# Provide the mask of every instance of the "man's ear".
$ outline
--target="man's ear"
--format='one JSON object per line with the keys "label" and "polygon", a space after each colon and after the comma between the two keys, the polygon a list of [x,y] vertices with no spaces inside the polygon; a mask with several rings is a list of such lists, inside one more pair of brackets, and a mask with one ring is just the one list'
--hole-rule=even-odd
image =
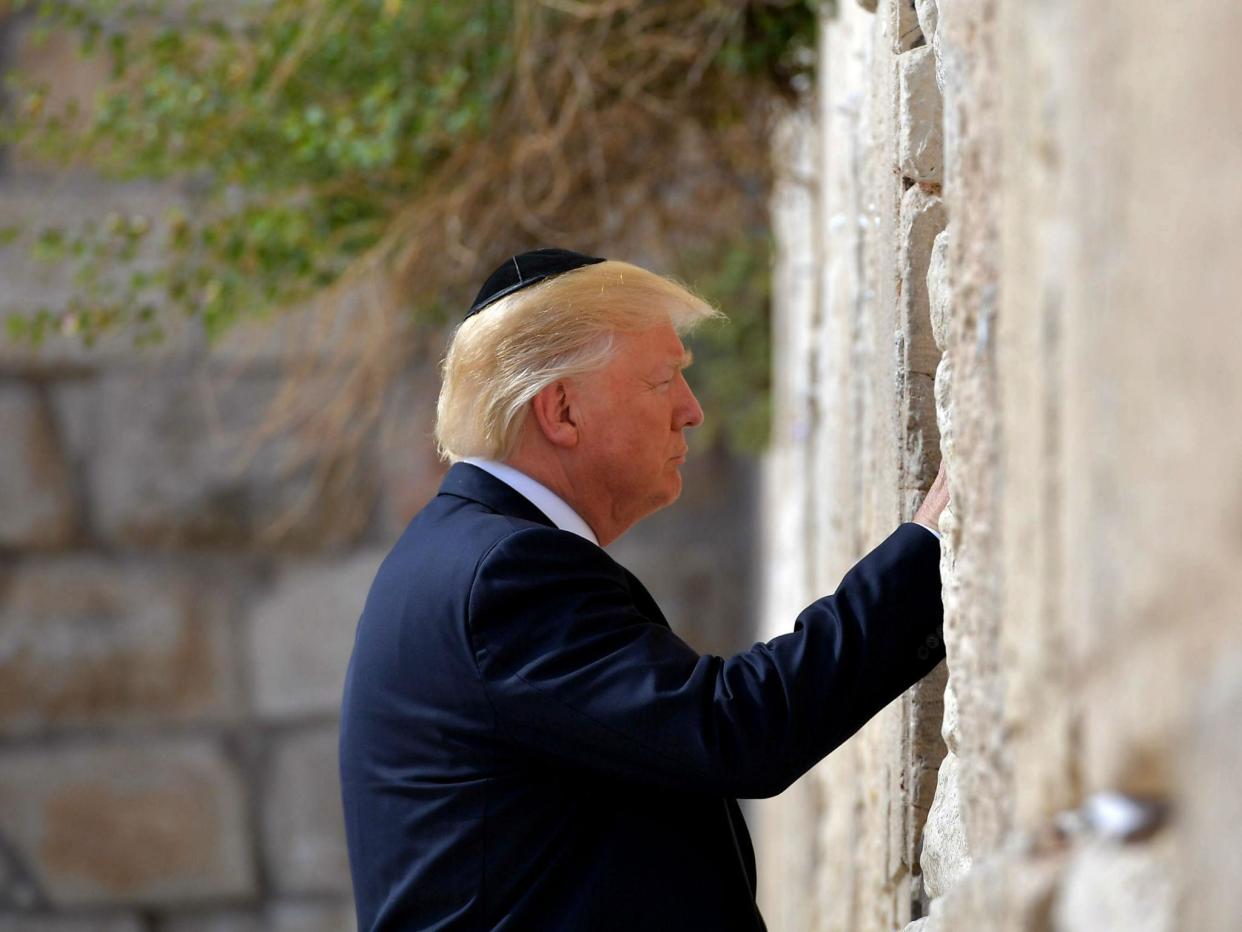
{"label": "man's ear", "polygon": [[548,442],[557,447],[572,448],[577,445],[579,438],[579,430],[574,411],[570,401],[570,392],[564,380],[559,380],[542,389],[532,400],[532,411],[540,432]]}

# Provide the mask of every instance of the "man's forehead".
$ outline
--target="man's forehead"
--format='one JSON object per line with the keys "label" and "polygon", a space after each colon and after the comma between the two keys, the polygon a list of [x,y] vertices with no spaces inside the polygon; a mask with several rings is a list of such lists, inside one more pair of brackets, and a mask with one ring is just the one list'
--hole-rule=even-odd
{"label": "man's forehead", "polygon": [[692,354],[674,333],[671,338],[654,341],[649,341],[639,346],[638,356],[644,364],[664,368],[684,368],[692,363]]}

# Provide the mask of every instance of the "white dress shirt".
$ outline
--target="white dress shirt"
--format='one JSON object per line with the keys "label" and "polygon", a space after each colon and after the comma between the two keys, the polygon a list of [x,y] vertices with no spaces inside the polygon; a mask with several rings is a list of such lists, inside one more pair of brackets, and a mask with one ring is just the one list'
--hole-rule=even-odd
{"label": "white dress shirt", "polygon": [[524,473],[505,463],[476,457],[471,457],[461,460],[486,472],[512,488],[534,505],[560,529],[574,533],[598,546],[598,540],[591,528],[571,506],[545,486]]}

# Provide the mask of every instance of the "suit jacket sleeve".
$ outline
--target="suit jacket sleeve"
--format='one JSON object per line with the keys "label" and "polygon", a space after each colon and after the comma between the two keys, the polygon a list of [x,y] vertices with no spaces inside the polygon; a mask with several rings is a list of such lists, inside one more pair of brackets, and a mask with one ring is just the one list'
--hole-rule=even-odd
{"label": "suit jacket sleeve", "polygon": [[847,573],[836,592],[811,604],[797,618],[793,631],[729,658],[697,654],[660,620],[643,614],[620,567],[593,544],[554,529],[526,528],[501,539],[480,562],[469,598],[468,631],[478,670],[495,716],[497,733],[521,750],[625,779],[742,797],[767,797],[781,791],[943,659],[938,544],[922,527],[905,523]]}

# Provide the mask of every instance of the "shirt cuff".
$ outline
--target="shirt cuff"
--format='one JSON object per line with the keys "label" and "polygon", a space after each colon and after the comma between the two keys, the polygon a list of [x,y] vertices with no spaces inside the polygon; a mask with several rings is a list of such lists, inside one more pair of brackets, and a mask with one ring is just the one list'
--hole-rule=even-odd
{"label": "shirt cuff", "polygon": [[916,524],[935,536],[937,540],[941,540],[941,535],[938,531],[918,522],[910,522]]}

